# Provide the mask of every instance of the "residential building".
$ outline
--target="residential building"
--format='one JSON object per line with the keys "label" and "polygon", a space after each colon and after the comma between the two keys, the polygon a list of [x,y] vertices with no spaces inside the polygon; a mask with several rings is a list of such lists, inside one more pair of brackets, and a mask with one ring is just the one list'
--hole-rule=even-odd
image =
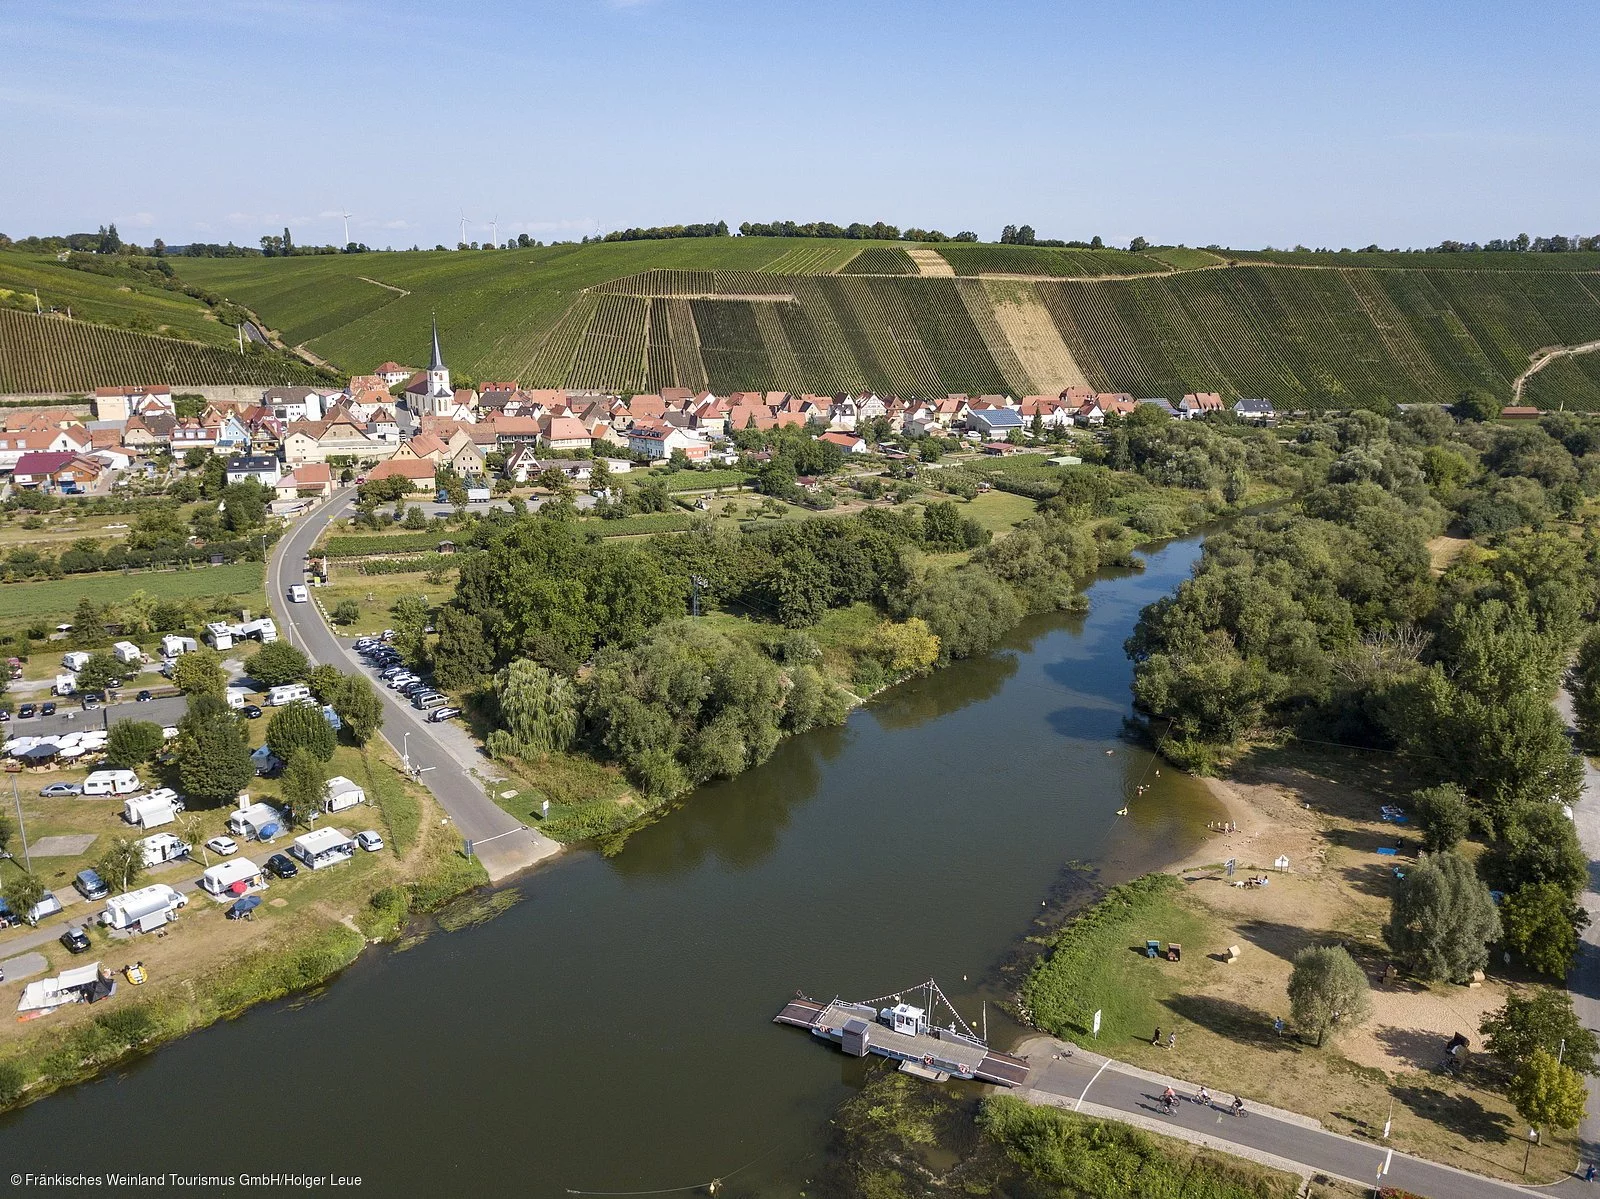
{"label": "residential building", "polygon": [[21,489],[50,491],[63,490],[68,491],[87,490],[95,486],[109,470],[106,465],[87,455],[74,451],[46,451],[23,453],[16,461],[12,475],[13,485]]}
{"label": "residential building", "polygon": [[1233,406],[1233,411],[1239,419],[1260,424],[1271,424],[1276,418],[1276,413],[1270,401],[1263,398],[1240,398]]}
{"label": "residential building", "polygon": [[635,422],[627,431],[629,450],[653,459],[668,459],[674,451],[681,450],[689,461],[704,461],[710,453],[710,446],[694,433],[659,422]]}
{"label": "residential building", "polygon": [[819,435],[818,440],[831,443],[839,447],[847,454],[865,454],[869,452],[869,447],[865,439],[851,432],[837,431],[832,431]]}
{"label": "residential building", "polygon": [[257,456],[253,455],[230,459],[226,465],[226,478],[229,485],[248,479],[253,479],[262,485],[268,487],[275,487],[280,477],[279,463],[277,457],[261,455]]}
{"label": "residential building", "polygon": [[436,488],[435,463],[425,459],[405,459],[394,457],[380,463],[367,474],[368,480],[380,480],[392,477],[405,478],[417,490],[432,492]]}
{"label": "residential building", "polygon": [[126,421],[130,416],[152,412],[164,412],[170,414],[175,411],[171,386],[126,386],[118,387],[96,388],[94,398],[94,413],[97,420]]}
{"label": "residential building", "polygon": [[278,500],[290,500],[299,497],[326,498],[332,494],[334,486],[331,468],[324,463],[306,463],[281,476],[275,483]]}

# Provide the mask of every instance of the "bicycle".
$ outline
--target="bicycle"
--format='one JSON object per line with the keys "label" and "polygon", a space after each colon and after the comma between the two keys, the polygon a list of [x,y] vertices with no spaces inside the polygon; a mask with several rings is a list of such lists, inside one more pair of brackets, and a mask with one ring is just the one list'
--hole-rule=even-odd
{"label": "bicycle", "polygon": [[1191,1099],[1195,1103],[1210,1108],[1213,1104],[1213,1098],[1203,1086]]}
{"label": "bicycle", "polygon": [[1159,1100],[1162,1114],[1170,1116],[1176,1114],[1177,1106],[1175,1098],[1163,1095]]}
{"label": "bicycle", "polygon": [[1231,1114],[1236,1118],[1247,1118],[1248,1114],[1241,1100],[1236,1098],[1231,1106]]}

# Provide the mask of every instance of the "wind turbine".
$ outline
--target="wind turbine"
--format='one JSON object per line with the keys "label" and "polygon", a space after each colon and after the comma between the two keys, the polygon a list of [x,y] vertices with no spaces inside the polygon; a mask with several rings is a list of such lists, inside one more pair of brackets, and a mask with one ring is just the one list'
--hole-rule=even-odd
{"label": "wind turbine", "polygon": [[459,244],[466,245],[466,235],[467,219],[464,214],[464,208],[461,212],[460,224],[461,230]]}
{"label": "wind turbine", "polygon": [[493,245],[498,249],[498,242],[497,225],[498,219],[497,214],[492,219],[492,233]]}
{"label": "wind turbine", "polygon": [[342,210],[342,214],[344,222],[344,245],[348,246],[350,243],[350,239],[348,225],[348,221],[351,215],[347,210]]}

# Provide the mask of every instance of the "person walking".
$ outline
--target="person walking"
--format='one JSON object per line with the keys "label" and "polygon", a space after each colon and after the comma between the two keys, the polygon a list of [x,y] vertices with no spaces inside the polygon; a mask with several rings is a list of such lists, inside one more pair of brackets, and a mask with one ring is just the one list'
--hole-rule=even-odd
{"label": "person walking", "polygon": [[1588,1182],[1595,1182],[1597,1171],[1597,1165],[1591,1162],[1587,1167],[1584,1176],[1584,1180]]}
{"label": "person walking", "polygon": [[1153,1046],[1159,1046],[1161,1042],[1162,1036],[1159,1026],[1156,1026],[1151,1042]]}
{"label": "person walking", "polygon": [[1175,1041],[1176,1035],[1174,1030],[1168,1033],[1167,1044],[1168,1051],[1175,1049]]}

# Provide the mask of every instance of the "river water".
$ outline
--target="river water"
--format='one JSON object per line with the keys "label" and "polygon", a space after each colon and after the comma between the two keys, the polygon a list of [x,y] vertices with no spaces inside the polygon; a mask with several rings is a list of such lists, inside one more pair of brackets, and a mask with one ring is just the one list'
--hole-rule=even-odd
{"label": "river water", "polygon": [[[732,1174],[739,1193],[796,1195],[823,1160],[829,1115],[861,1078],[863,1066],[801,1031],[769,1023],[796,988],[817,996],[876,997],[935,976],[968,1019],[1003,992],[994,973],[1057,887],[1069,862],[1093,865],[1108,882],[1187,851],[1218,812],[1201,787],[1122,738],[1131,669],[1121,649],[1141,607],[1178,584],[1200,551],[1197,537],[1153,551],[1143,573],[1109,572],[1092,585],[1087,616],[1029,621],[997,652],[893,690],[837,728],[788,740],[763,767],[697,792],[680,808],[632,837],[616,858],[576,853],[521,882],[518,904],[494,921],[453,934],[435,933],[413,948],[373,950],[315,998],[270,1005],[162,1048],[130,1068],[42,1101],[0,1122],[10,1170],[225,1174],[284,1172],[361,1175],[366,1193],[414,1195],[560,1194],[668,1189]],[[1007,1039],[990,1006],[992,1040]],[[1127,818],[1115,815],[1143,781]]]}

